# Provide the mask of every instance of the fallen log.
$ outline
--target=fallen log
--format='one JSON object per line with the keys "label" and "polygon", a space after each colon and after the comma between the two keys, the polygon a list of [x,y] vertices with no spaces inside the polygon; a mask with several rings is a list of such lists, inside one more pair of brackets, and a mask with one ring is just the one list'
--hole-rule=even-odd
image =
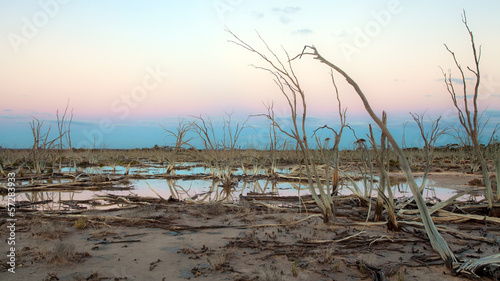
{"label": "fallen log", "polygon": [[141,242],[141,240],[120,240],[118,241],[103,241],[95,243],[95,245],[108,244],[124,243],[128,243]]}

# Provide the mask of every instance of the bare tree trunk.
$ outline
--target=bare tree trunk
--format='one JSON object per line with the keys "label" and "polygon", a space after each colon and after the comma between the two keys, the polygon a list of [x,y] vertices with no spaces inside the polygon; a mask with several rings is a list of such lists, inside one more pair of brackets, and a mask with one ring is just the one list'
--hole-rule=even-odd
{"label": "bare tree trunk", "polygon": [[183,120],[179,120],[177,128],[174,130],[169,130],[166,126],[160,125],[167,134],[167,135],[175,139],[175,145],[172,151],[170,151],[167,157],[168,163],[167,162],[166,173],[171,174],[175,169],[175,167],[179,161],[180,153],[187,148],[195,148],[189,143],[195,138],[193,137],[187,138],[187,136],[191,131],[193,127],[193,123],[188,123]]}
{"label": "bare tree trunk", "polygon": [[231,114],[226,113],[226,117],[223,118],[222,137],[217,136],[216,130],[212,121],[209,117],[205,118],[205,119],[200,116],[194,116],[197,120],[190,125],[203,142],[204,146],[207,151],[207,158],[205,161],[211,172],[213,177],[219,179],[224,187],[229,188],[236,184],[233,178],[231,168],[235,166],[237,161],[235,153],[236,146],[241,133],[246,127],[247,118],[243,123],[236,124],[236,126],[232,125]]}
{"label": "bare tree trunk", "polygon": [[[68,123],[66,119],[67,112],[69,105],[69,99],[61,119],[59,116],[59,112],[57,109],[56,114],[58,126],[59,140],[59,152],[60,154],[58,168],[59,173],[62,169],[62,154],[64,150],[64,139],[65,139],[68,146],[68,149],[72,150],[71,135],[71,125],[73,117],[73,110],[71,110],[71,115]],[[65,136],[65,138],[62,137]]]}
{"label": "bare tree trunk", "polygon": [[[388,140],[396,152],[400,157],[401,169],[405,174],[419,210],[423,223],[432,246],[441,256],[448,268],[452,267],[453,263],[457,262],[457,259],[442,236],[438,232],[431,218],[423,197],[420,192],[419,187],[415,181],[409,164],[402,150],[394,138],[380,118],[375,114],[366,97],[356,82],[344,71],[321,56],[314,46],[305,46],[303,52],[298,57],[305,55],[312,55],[316,59],[330,67],[342,75],[358,94],[364,105],[366,110],[374,121],[386,136]],[[305,53],[306,49],[311,49],[313,53]]]}
{"label": "bare tree trunk", "polygon": [[[325,224],[335,218],[334,209],[334,205],[329,188],[331,179],[327,174],[325,185],[321,180],[315,160],[310,149],[306,130],[307,108],[306,97],[299,80],[294,72],[288,53],[284,50],[287,61],[283,62],[269,47],[263,39],[259,37],[269,53],[271,54],[269,57],[258,51],[235,35],[235,34],[228,30],[235,40],[231,42],[261,57],[270,67],[255,67],[269,73],[273,76],[276,84],[287,101],[291,116],[291,129],[284,129],[279,122],[274,117],[273,105],[267,105],[268,113],[264,115],[282,133],[295,141],[304,159],[309,191],[322,213]],[[335,87],[335,81],[332,81]]]}
{"label": "bare tree trunk", "polygon": [[[402,150],[382,120],[375,114],[363,92],[354,80],[344,71],[321,56],[314,46],[305,46],[302,53],[293,58],[288,60],[289,72],[277,57],[269,48],[265,42],[264,43],[277,62],[273,62],[231,33],[237,40],[232,42],[258,55],[271,65],[271,68],[262,68],[275,76],[275,81],[288,101],[292,114],[293,130],[287,131],[280,127],[274,118],[269,118],[279,129],[282,133],[295,139],[304,157],[310,190],[314,199],[323,212],[323,219],[327,222],[332,211],[333,202],[323,188],[315,164],[312,160],[305,132],[305,125],[306,111],[305,96],[291,67],[291,61],[304,55],[310,55],[342,75],[354,89],[362,101],[366,110],[385,135],[399,157],[401,169],[405,174],[414,197],[424,226],[432,246],[439,254],[444,261],[447,267],[457,273],[470,274],[476,277],[475,272],[485,266],[494,265],[497,271],[500,260],[500,254],[495,255],[471,261],[463,262],[459,261],[451,250],[446,242],[436,229],[419,188],[415,181],[408,162]],[[299,95],[303,108],[301,132],[297,127],[297,95]],[[321,200],[316,192],[316,183],[321,195]],[[478,118],[475,113],[474,117],[475,125]],[[478,97],[474,96],[475,105]],[[471,71],[479,75],[479,71]],[[479,84],[475,84],[477,92]],[[306,52],[309,48],[313,52]],[[285,89],[290,90],[288,94]],[[329,181],[327,176],[327,187]],[[478,66],[478,59],[475,64]],[[272,116],[268,113],[267,117]]]}
{"label": "bare tree trunk", "polygon": [[481,167],[481,171],[485,185],[486,198],[488,201],[489,215],[497,217],[498,215],[493,207],[493,194],[491,185],[491,181],[489,177],[489,172],[486,160],[484,156],[484,152],[476,137],[476,140],[473,139],[474,147],[474,151],[476,155],[477,155],[480,162]]}
{"label": "bare tree trunk", "polygon": [[427,177],[430,170],[433,151],[436,142],[439,137],[445,133],[446,133],[446,129],[439,128],[439,123],[441,119],[441,116],[436,119],[435,121],[431,119],[431,128],[430,132],[426,132],[424,128],[424,114],[419,115],[419,114],[410,113],[417,125],[421,134],[422,139],[424,142],[424,149],[426,165],[425,168],[420,189],[420,192],[423,193],[427,181]]}
{"label": "bare tree trunk", "polygon": [[497,152],[495,157],[496,175],[495,173],[496,180],[496,184],[497,198],[496,196],[497,201],[500,201],[500,152]]}
{"label": "bare tree trunk", "polygon": [[447,74],[442,70],[446,86],[455,107],[458,113],[458,118],[461,125],[464,129],[473,146],[473,150],[480,163],[484,182],[486,189],[485,196],[488,202],[488,208],[492,216],[496,215],[493,206],[493,195],[487,164],[484,153],[479,141],[481,129],[482,129],[479,123],[480,114],[478,108],[477,100],[479,95],[480,77],[481,79],[479,64],[481,56],[481,47],[477,51],[475,44],[473,34],[468,25],[466,15],[464,10],[462,17],[462,21],[468,31],[470,38],[474,61],[474,69],[467,67],[470,72],[474,74],[475,78],[475,83],[472,98],[472,108],[473,112],[470,111],[468,97],[467,81],[464,72],[453,51],[450,50],[446,44],[444,44],[448,52],[452,55],[455,65],[460,72],[463,91],[463,109],[459,106],[457,98],[458,98],[451,75],[451,73]]}
{"label": "bare tree trunk", "polygon": [[[381,139],[380,152],[378,151],[376,143],[371,125],[370,126],[370,140],[372,144],[372,150],[374,151],[375,157],[376,162],[379,167],[380,174],[379,179],[378,193],[376,204],[374,217],[374,221],[379,221],[382,217],[382,212],[384,208],[384,203],[389,216],[387,226],[389,230],[393,230],[397,231],[400,229],[396,219],[394,202],[392,192],[390,186],[389,178],[386,169],[386,141],[387,137],[383,132],[381,135]],[[386,124],[387,120],[387,116],[385,112],[383,112],[382,123]],[[384,194],[386,189],[387,189],[389,195],[388,197]]]}

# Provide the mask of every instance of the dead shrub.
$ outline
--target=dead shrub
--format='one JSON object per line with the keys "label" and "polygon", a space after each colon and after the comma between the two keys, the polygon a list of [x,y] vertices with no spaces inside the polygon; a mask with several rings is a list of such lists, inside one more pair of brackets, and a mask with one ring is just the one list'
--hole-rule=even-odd
{"label": "dead shrub", "polygon": [[193,254],[197,252],[193,249],[189,247],[186,246],[182,248],[180,252],[186,255]]}
{"label": "dead shrub", "polygon": [[279,281],[284,280],[283,277],[284,274],[282,270],[281,272],[277,267],[271,265],[269,268],[266,266],[265,265],[259,277],[259,280],[268,281]]}
{"label": "dead shrub", "polygon": [[66,226],[60,223],[41,222],[40,226],[39,227],[35,227],[32,233],[37,237],[40,237],[50,239],[59,239],[61,238],[69,232],[69,228]]}
{"label": "dead shrub", "polygon": [[287,215],[280,217],[276,218],[276,221],[284,226],[286,229],[297,228],[298,224],[296,222],[295,218],[291,215]]}
{"label": "dead shrub", "polygon": [[109,180],[107,176],[106,175],[98,174],[99,175],[95,175],[91,176],[91,182],[94,183],[98,183],[105,182]]}
{"label": "dead shrub", "polygon": [[248,216],[251,212],[252,214],[253,209],[249,202],[245,200],[240,200],[240,202],[239,206],[236,210],[237,214],[240,216]]}
{"label": "dead shrub", "polygon": [[124,214],[123,213],[123,217],[130,218],[153,218],[156,214],[156,208],[152,205],[143,205],[131,210],[131,211]]}
{"label": "dead shrub", "polygon": [[483,179],[473,179],[469,181],[469,185],[472,186],[484,186],[484,184],[482,180]]}
{"label": "dead shrub", "polygon": [[88,226],[88,221],[85,217],[81,217],[79,218],[75,221],[74,225],[76,229],[81,229],[79,230],[86,229]]}
{"label": "dead shrub", "polygon": [[208,201],[210,202],[206,202],[195,205],[191,210],[193,215],[199,217],[205,217],[208,215],[216,216],[221,214],[225,212],[225,208],[222,203],[223,202],[217,201]]}
{"label": "dead shrub", "polygon": [[58,242],[53,245],[52,249],[40,249],[36,251],[34,256],[36,260],[41,260],[50,263],[59,265],[70,264],[78,262],[82,262],[91,255],[86,252],[75,252],[74,245],[61,242]]}
{"label": "dead shrub", "polygon": [[212,258],[209,258],[208,260],[211,266],[212,270],[219,271],[224,271],[224,270],[229,268],[229,262],[230,254],[227,250],[223,250],[223,251],[215,253]]}
{"label": "dead shrub", "polygon": [[497,188],[497,186],[496,175],[491,175],[490,178],[492,188]]}
{"label": "dead shrub", "polygon": [[335,255],[335,248],[334,250],[333,246],[330,245],[320,250],[319,250],[316,255],[316,259],[317,259],[319,263],[328,264],[333,263],[335,259],[334,253]]}

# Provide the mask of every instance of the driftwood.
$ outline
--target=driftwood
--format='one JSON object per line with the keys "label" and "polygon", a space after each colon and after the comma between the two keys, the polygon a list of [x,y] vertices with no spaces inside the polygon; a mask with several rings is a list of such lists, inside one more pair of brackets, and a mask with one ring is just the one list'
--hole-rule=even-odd
{"label": "driftwood", "polygon": [[95,243],[95,245],[108,244],[126,243],[142,242],[140,241],[142,240],[120,240],[118,241],[103,241]]}
{"label": "driftwood", "polygon": [[[460,238],[470,240],[475,240],[485,242],[492,245],[496,245],[497,244],[496,240],[484,237],[475,236],[464,233],[444,226],[437,226],[438,230],[443,232],[448,233],[458,238]],[[423,227],[423,224],[419,222],[409,221],[400,221],[401,224],[406,225],[416,226]]]}
{"label": "driftwood", "polygon": [[[74,191],[81,190],[101,190],[105,189],[120,190],[129,190],[131,187],[119,186],[115,185],[124,178],[119,178],[117,179],[112,179],[100,182],[93,182],[89,180],[83,180],[60,183],[51,184],[47,183],[35,183],[24,186],[16,186],[16,192],[42,191],[50,191],[52,192],[74,190]],[[6,193],[7,189],[4,188],[0,189],[0,193]]]}

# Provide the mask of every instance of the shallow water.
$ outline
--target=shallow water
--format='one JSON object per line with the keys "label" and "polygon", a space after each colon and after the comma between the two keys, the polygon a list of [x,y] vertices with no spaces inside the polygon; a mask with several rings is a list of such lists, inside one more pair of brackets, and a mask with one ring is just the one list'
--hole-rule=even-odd
{"label": "shallow water", "polygon": [[[167,179],[149,179],[145,180],[130,180],[130,190],[107,190],[93,191],[89,190],[67,191],[41,191],[19,192],[16,197],[17,202],[25,201],[32,202],[48,200],[52,202],[34,206],[35,209],[50,210],[70,209],[76,206],[66,201],[76,201],[92,199],[105,195],[108,193],[121,196],[134,195],[152,197],[156,197],[160,196],[165,199],[172,198],[183,200],[189,198],[208,201],[213,200],[218,200],[237,201],[240,195],[246,196],[249,192],[255,193],[268,194],[272,194],[278,196],[287,196],[310,195],[307,185],[291,182],[277,182],[269,180],[241,181],[236,185],[230,189],[222,187],[218,181],[197,179],[193,180],[189,180],[179,179],[175,180]],[[423,194],[426,199],[434,199],[445,200],[455,195],[457,191],[451,189],[438,187],[430,180]],[[395,198],[408,197],[412,196],[411,192],[407,183],[402,183],[393,187],[392,190]],[[339,195],[348,195],[352,194],[352,186],[343,186],[339,191]],[[481,196],[464,195],[457,200],[466,201],[472,199],[479,200],[483,198]],[[106,208],[109,206],[91,206],[88,204],[79,204],[83,207],[92,208]],[[3,196],[0,199],[0,204],[6,204],[7,197]],[[356,184],[364,191],[361,181]],[[372,196],[376,196],[377,191],[372,189]],[[417,183],[422,180],[417,179]]]}
{"label": "shallow water", "polygon": [[[271,193],[277,196],[288,196],[309,195],[310,193],[306,184],[287,182],[277,182],[269,180],[239,181],[233,188],[223,188],[218,181],[197,179],[150,179],[142,180],[131,180],[129,186],[121,186],[121,188],[130,188],[130,190],[105,190],[93,191],[89,190],[67,191],[41,191],[19,192],[16,196],[16,201],[34,202],[38,201],[51,200],[51,203],[37,205],[32,208],[47,210],[56,210],[76,207],[75,205],[66,201],[76,201],[87,200],[102,196],[108,193],[121,196],[134,195],[152,197],[173,198],[181,200],[189,198],[196,200],[218,200],[237,201],[241,195],[246,196],[249,192],[256,193]],[[92,167],[79,169],[79,172],[90,174],[125,174],[128,170],[129,174],[153,175],[165,174],[167,172],[165,166],[157,163],[145,163],[144,165],[131,167],[117,166]],[[457,191],[447,188],[442,188],[429,180],[423,195],[428,199],[434,199],[445,200],[455,195]],[[204,174],[210,174],[210,170],[199,163],[193,162],[187,162],[178,165],[172,173],[176,175],[185,176]],[[391,188],[395,198],[408,197],[412,196],[408,183],[401,183]],[[264,173],[263,169],[257,170],[240,168],[231,170],[233,174],[238,175],[248,174],[253,175],[260,175]],[[353,184],[340,186],[339,195],[351,195],[354,188]],[[482,196],[465,195],[457,199],[462,201],[483,199]],[[61,183],[71,181],[64,179],[52,181],[45,180],[40,183]],[[365,191],[362,180],[356,182],[362,195]],[[7,205],[7,196],[0,196],[0,204]],[[374,183],[374,187],[371,193],[374,197],[378,195],[376,190],[378,183]],[[66,167],[61,170],[66,173],[74,172],[73,168]],[[92,206],[84,204],[86,208],[105,208],[102,206]],[[277,172],[287,174],[289,170],[285,168]],[[19,185],[28,185],[30,182],[20,182]],[[416,178],[417,184],[421,183],[422,179]]]}
{"label": "shallow water", "polygon": [[[91,167],[81,168],[77,167],[78,172],[90,174],[121,174],[123,175],[127,173],[131,174],[154,175],[167,174],[167,167],[164,165],[156,163],[144,163],[144,165],[127,167],[128,166],[113,166]],[[184,162],[176,165],[175,169],[170,173],[173,175],[188,176],[202,174],[211,174],[211,169],[198,162]],[[255,169],[248,168],[244,170],[240,167],[231,170],[232,175],[264,175],[265,171],[262,169]],[[74,173],[75,171],[74,167],[63,167],[60,172],[67,173]],[[281,168],[276,170],[279,173],[288,173],[289,169],[287,168]]]}

